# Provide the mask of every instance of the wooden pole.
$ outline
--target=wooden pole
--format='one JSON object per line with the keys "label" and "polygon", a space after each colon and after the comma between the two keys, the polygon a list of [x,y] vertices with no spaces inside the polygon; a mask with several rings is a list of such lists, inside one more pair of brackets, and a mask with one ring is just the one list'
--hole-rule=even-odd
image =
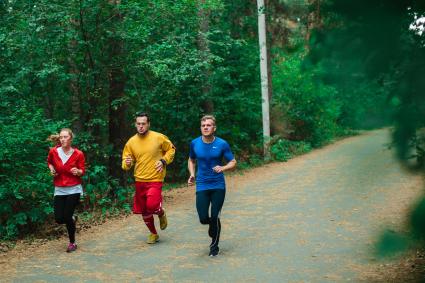
{"label": "wooden pole", "polygon": [[259,36],[260,58],[261,89],[262,99],[262,110],[263,132],[264,159],[270,159],[269,141],[270,143],[270,129],[269,106],[268,76],[267,59],[266,29],[265,16],[265,9],[264,0],[257,0],[258,16],[258,30]]}

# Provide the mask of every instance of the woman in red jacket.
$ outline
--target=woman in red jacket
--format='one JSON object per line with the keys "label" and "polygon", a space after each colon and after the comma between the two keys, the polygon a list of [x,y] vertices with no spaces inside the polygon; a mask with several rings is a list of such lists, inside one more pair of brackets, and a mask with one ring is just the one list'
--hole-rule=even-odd
{"label": "woman in red jacket", "polygon": [[[55,192],[54,193],[54,211],[55,219],[58,224],[66,224],[70,242],[66,251],[71,252],[75,251],[77,247],[75,240],[76,222],[76,218],[73,214],[83,192],[81,176],[85,174],[85,158],[83,152],[72,146],[73,137],[73,133],[71,129],[65,128],[60,131],[58,138],[59,143],[54,147],[50,149],[47,160],[50,171],[54,179]],[[54,140],[53,135],[49,139]]]}

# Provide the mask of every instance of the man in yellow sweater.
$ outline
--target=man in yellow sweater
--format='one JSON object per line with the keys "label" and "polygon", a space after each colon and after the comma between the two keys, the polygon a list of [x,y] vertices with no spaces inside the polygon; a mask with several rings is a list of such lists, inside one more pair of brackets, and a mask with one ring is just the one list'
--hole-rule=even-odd
{"label": "man in yellow sweater", "polygon": [[144,221],[150,231],[150,234],[147,239],[147,243],[154,244],[159,240],[159,236],[155,228],[153,214],[158,215],[160,224],[161,231],[167,227],[167,220],[165,212],[162,206],[162,186],[164,178],[166,174],[166,166],[172,162],[175,154],[175,147],[167,137],[160,133],[150,130],[150,122],[149,115],[145,113],[138,113],[136,117],[135,125],[137,130],[137,134],[131,137],[125,145],[122,156],[122,168],[127,171],[134,165],[135,191],[133,206],[133,213],[138,214],[142,214]]}

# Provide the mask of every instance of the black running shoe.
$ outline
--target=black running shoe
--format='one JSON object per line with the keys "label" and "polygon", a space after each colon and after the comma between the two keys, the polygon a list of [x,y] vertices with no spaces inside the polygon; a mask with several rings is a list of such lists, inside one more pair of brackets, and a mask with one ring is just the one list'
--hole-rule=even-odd
{"label": "black running shoe", "polygon": [[216,257],[219,253],[219,248],[217,247],[215,248],[211,248],[209,254],[210,257]]}

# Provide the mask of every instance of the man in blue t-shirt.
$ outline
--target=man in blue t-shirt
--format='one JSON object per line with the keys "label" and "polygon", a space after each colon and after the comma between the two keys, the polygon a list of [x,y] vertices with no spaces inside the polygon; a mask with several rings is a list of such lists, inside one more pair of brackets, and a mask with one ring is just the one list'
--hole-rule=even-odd
{"label": "man in blue t-shirt", "polygon": [[[209,256],[217,256],[219,251],[218,243],[221,229],[221,225],[219,215],[224,202],[226,187],[223,172],[232,169],[236,166],[236,161],[231,151],[229,144],[224,140],[214,135],[216,130],[215,116],[207,115],[201,118],[201,136],[193,140],[190,144],[190,149],[188,163],[188,167],[190,175],[188,182],[189,186],[194,184],[195,180],[195,168],[197,164],[196,185],[196,206],[199,217],[201,223],[209,225],[208,235],[213,239],[211,240]],[[226,165],[222,165],[223,158],[228,161]],[[209,217],[209,208],[211,204],[211,214]]]}

